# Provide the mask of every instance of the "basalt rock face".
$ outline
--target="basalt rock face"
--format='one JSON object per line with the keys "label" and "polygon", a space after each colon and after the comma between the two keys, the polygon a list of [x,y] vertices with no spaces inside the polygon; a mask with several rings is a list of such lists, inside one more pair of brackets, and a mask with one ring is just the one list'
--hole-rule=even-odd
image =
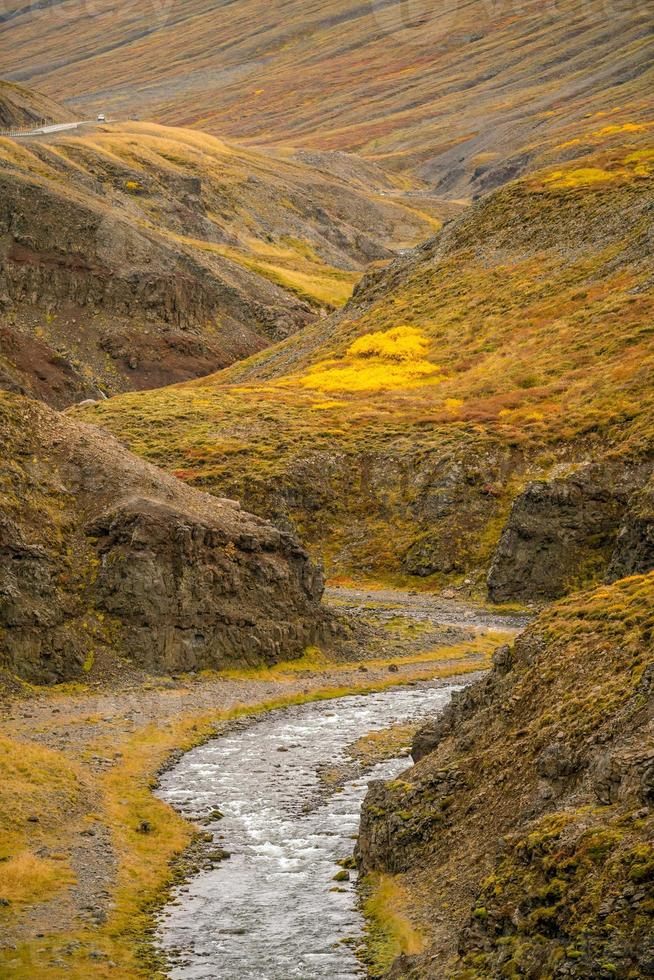
{"label": "basalt rock face", "polygon": [[0,176],[0,231],[3,237],[1,286],[5,304],[30,303],[57,308],[68,302],[82,309],[107,310],[119,316],[139,316],[156,324],[185,329],[205,327],[218,321],[220,315],[237,323],[249,316],[254,327],[272,340],[285,336],[276,327],[285,314],[289,331],[306,323],[312,317],[309,306],[291,298],[285,311],[281,294],[270,282],[262,286],[259,302],[247,294],[251,279],[242,269],[225,264],[222,278],[185,253],[155,239],[148,229],[126,220],[128,214],[113,214],[91,202],[68,199],[52,188],[14,174]]}
{"label": "basalt rock face", "polygon": [[[292,537],[263,522],[254,526],[246,518],[236,533],[229,533],[218,519],[195,519],[185,508],[138,497],[117,505],[86,527],[86,533],[96,538],[100,562],[95,588],[99,606],[120,621],[127,633],[132,658],[150,670],[194,669],[243,660],[258,663],[272,662],[302,652],[314,635],[311,623],[293,623],[293,606],[299,596],[308,613],[310,604],[319,601],[323,588],[320,573],[307,563],[307,555]],[[290,618],[279,617],[285,609]]]}
{"label": "basalt rock face", "polygon": [[620,527],[615,547],[607,573],[607,580],[613,581],[629,575],[647,572],[654,567],[654,480],[650,480],[649,484],[640,491],[633,495]]}
{"label": "basalt rock face", "polygon": [[488,596],[494,601],[558,598],[574,586],[597,577],[597,572],[611,568],[609,575],[614,580],[623,573],[648,571],[654,564],[650,497],[640,497],[636,489],[647,477],[647,467],[631,470],[589,464],[564,477],[531,482],[515,500],[492,561],[488,576]]}
{"label": "basalt rock face", "polygon": [[401,874],[413,914],[428,934],[426,953],[398,960],[389,976],[437,980],[523,976],[539,980],[558,978],[650,977],[653,969],[654,867],[654,572],[572,597],[551,607],[511,646],[498,649],[491,674],[454,696],[448,708],[415,736],[415,766],[393,782],[373,784],[364,804],[358,853],[361,870]]}
{"label": "basalt rock face", "polygon": [[3,504],[0,519],[0,667],[35,682],[58,681],[114,669],[121,657],[153,673],[272,662],[301,655],[307,645],[329,640],[331,624],[321,605],[322,575],[293,536],[245,512],[234,501],[217,499],[189,488],[126,452],[115,440],[94,427],[75,423],[21,397],[6,395],[0,399],[0,424],[9,449],[0,471]]}

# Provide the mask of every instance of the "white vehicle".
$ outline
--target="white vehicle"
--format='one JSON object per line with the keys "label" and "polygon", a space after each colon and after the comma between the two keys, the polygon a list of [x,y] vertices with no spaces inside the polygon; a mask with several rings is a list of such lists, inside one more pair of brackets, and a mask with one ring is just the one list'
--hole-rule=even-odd
{"label": "white vehicle", "polygon": [[102,122],[104,122],[106,118],[104,113],[99,113],[97,117],[97,121]]}

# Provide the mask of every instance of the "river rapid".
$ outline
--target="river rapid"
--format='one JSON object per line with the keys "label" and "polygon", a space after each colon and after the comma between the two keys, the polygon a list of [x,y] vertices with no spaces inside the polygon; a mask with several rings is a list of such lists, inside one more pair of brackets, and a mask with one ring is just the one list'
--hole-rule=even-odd
{"label": "river rapid", "polygon": [[232,856],[178,888],[160,918],[158,939],[173,964],[168,974],[175,980],[345,980],[365,976],[354,950],[365,925],[357,905],[354,871],[349,881],[335,882],[339,860],[351,855],[369,779],[395,777],[412,762],[406,756],[381,763],[364,775],[347,778],[341,791],[331,791],[320,777],[321,769],[348,764],[347,748],[363,734],[433,715],[444,707],[456,687],[435,682],[303,705],[270,713],[251,725],[210,741],[188,753],[161,780],[159,795],[187,817],[201,820],[219,808],[224,817],[207,825],[218,847],[225,847]]}

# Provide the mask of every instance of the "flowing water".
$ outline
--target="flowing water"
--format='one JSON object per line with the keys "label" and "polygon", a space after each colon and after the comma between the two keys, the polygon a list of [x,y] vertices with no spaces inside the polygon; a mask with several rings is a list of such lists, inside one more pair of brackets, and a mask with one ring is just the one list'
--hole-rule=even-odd
{"label": "flowing water", "polygon": [[320,778],[321,767],[345,764],[347,747],[363,734],[434,714],[446,704],[454,687],[423,684],[362,696],[352,696],[275,711],[249,727],[213,740],[187,753],[162,779],[159,795],[188,817],[200,818],[219,808],[225,817],[209,826],[217,844],[231,851],[231,858],[194,877],[188,885],[178,889],[160,918],[159,939],[174,963],[169,975],[176,980],[344,980],[364,976],[348,938],[362,936],[363,920],[357,908],[353,880],[336,885],[337,861],[351,855],[368,780],[394,777],[411,763],[406,757],[381,763],[363,777],[351,778],[340,792],[328,792]]}

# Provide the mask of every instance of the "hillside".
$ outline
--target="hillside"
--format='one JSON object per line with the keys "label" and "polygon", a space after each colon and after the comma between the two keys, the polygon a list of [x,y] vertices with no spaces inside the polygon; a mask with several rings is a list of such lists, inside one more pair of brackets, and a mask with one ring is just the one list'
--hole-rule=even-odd
{"label": "hillside", "polygon": [[519,4],[473,0],[462,5],[457,0],[369,3],[341,0],[313,3],[289,0],[282,10],[258,0],[172,0],[153,12],[148,4],[128,5],[106,0],[99,10],[81,12],[73,6],[27,8],[18,0],[8,0],[0,75],[30,83],[84,113],[101,109],[124,115],[133,112],[171,124],[189,126],[256,144],[354,151],[392,171],[411,171],[454,198],[485,190],[554,159],[563,160],[588,154],[592,147],[568,143],[586,119],[594,117],[603,125],[643,119],[651,105],[653,59],[651,6],[643,3],[614,4],[609,15],[602,0],[561,0],[547,9],[534,0]]}
{"label": "hillside", "polygon": [[13,674],[35,683],[52,683],[70,679],[114,681],[138,669],[152,673],[265,664],[303,654],[306,646],[329,638],[329,620],[321,608],[322,579],[295,538],[241,510],[239,504],[196,492],[126,452],[117,442],[93,427],[68,420],[37,402],[4,393],[0,395],[0,430],[4,439],[0,466],[0,491],[3,504],[0,520],[0,679]]}
{"label": "hillside", "polygon": [[297,530],[333,575],[419,578],[432,586],[452,581],[484,593],[488,573],[491,599],[549,599],[603,576],[648,571],[653,561],[651,494],[644,489],[652,472],[654,375],[652,219],[654,155],[646,128],[603,134],[590,166],[548,169],[514,182],[484,198],[423,245],[363,280],[344,310],[226,371],[176,388],[116,398],[85,411],[84,416],[116,433],[134,451],[204,489],[241,498],[249,508]]}
{"label": "hillside", "polygon": [[413,747],[419,763],[392,783],[374,783],[365,802],[358,856],[373,890],[381,886],[397,900],[384,910],[390,918],[404,912],[421,936],[422,953],[398,959],[391,975],[398,980],[478,980],[501,977],[556,978],[646,978],[653,972],[654,852],[652,848],[654,787],[654,734],[651,711],[654,675],[654,574],[584,593],[552,607],[510,647],[499,648],[491,674],[458,695],[443,715],[419,733]]}
{"label": "hillside", "polygon": [[57,123],[73,121],[76,117],[75,113],[38,92],[0,79],[0,131],[28,128],[46,123]]}
{"label": "hillside", "polygon": [[396,250],[416,242],[439,226],[434,201],[405,199],[402,185],[367,167],[359,174],[355,162],[340,161],[345,177],[301,163],[243,150],[203,134],[141,123],[122,123],[26,140],[0,139],[0,304],[4,315],[0,335],[0,386],[42,398],[59,408],[83,397],[153,387],[207,374],[284,337],[344,302],[368,263],[388,260]]}

